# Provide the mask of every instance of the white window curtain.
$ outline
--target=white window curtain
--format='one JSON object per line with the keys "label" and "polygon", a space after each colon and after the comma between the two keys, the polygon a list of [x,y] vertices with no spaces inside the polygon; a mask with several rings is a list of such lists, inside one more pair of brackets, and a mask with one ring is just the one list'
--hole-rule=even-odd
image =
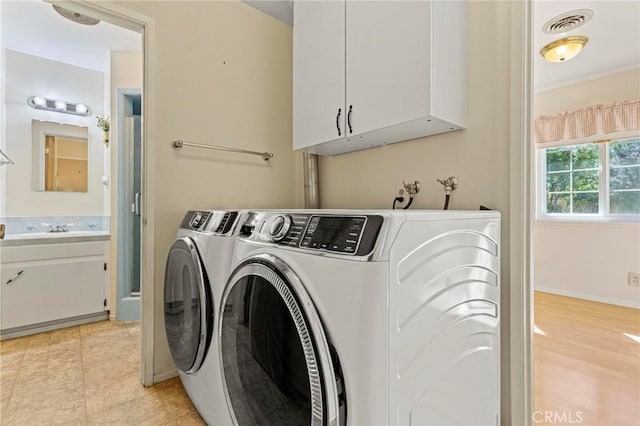
{"label": "white window curtain", "polygon": [[535,119],[534,132],[534,140],[540,148],[564,144],[573,144],[600,141],[604,139],[614,139],[637,136],[640,131],[640,99],[634,99],[616,102],[608,105],[595,105],[554,115],[540,116]]}

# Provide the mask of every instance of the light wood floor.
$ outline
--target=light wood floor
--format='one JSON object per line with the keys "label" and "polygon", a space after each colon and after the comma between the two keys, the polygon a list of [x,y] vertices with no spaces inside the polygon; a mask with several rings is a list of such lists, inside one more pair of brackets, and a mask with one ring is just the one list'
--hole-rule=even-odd
{"label": "light wood floor", "polygon": [[103,321],[0,342],[0,391],[1,397],[0,420],[2,425],[48,425],[52,424],[79,425],[109,424],[114,425],[204,425],[184,390],[178,377],[147,388],[142,387],[138,378],[140,330],[139,322],[127,322]]}
{"label": "light wood floor", "polygon": [[535,292],[534,322],[537,328],[534,338],[534,371],[535,401],[534,424],[576,424],[600,426],[640,426],[640,310],[544,293]]}

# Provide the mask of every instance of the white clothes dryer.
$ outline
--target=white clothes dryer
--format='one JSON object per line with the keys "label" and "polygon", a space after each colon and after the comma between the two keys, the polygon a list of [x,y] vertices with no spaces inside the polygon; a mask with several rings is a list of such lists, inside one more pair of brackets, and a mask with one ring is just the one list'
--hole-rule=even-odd
{"label": "white clothes dryer", "polygon": [[177,368],[185,390],[202,417],[210,424],[230,424],[231,420],[222,392],[218,352],[215,348],[215,324],[219,302],[224,286],[229,276],[235,242],[235,235],[241,215],[239,211],[188,211],[181,224],[175,241],[170,250],[166,265],[164,291],[164,317],[166,334],[171,354]]}
{"label": "white clothes dryer", "polygon": [[235,251],[235,265],[221,298],[217,324],[218,345],[223,391],[233,422],[240,425],[270,424],[287,425],[500,425],[500,215],[496,211],[319,211],[249,212],[242,223]]}

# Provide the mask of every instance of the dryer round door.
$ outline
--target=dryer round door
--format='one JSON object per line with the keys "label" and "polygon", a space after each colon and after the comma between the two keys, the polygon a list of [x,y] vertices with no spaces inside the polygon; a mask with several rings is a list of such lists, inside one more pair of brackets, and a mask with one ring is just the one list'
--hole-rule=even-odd
{"label": "dryer round door", "polygon": [[269,424],[288,425],[344,425],[344,395],[339,364],[327,341],[321,322],[313,303],[299,278],[279,259],[266,253],[254,257],[238,266],[231,276],[224,291],[218,324],[220,362],[226,399],[235,423],[241,425]]}
{"label": "dryer round door", "polygon": [[205,357],[212,334],[213,326],[213,319],[211,297],[207,275],[204,269],[196,245],[190,237],[182,237],[174,242],[168,256],[165,273],[164,298],[164,309],[165,329],[172,357],[178,369],[186,373],[194,373],[199,369]]}

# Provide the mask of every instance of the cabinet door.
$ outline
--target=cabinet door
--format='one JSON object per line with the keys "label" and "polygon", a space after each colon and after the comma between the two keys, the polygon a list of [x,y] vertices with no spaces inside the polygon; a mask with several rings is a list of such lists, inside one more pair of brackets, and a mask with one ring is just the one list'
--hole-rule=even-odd
{"label": "cabinet door", "polygon": [[7,264],[3,265],[1,274],[2,296],[2,330],[104,311],[103,301],[105,296],[104,279],[105,281],[104,258],[84,257]]}
{"label": "cabinet door", "polygon": [[429,88],[430,2],[427,1],[346,1],[346,33],[347,109],[352,108],[350,122],[353,132],[347,136],[360,134],[398,124],[429,115],[428,96]]}
{"label": "cabinet door", "polygon": [[297,1],[294,5],[293,54],[294,61],[293,80],[293,144],[295,150],[325,142],[341,139],[346,135],[345,130],[345,7],[344,1],[323,0],[325,1]]}

